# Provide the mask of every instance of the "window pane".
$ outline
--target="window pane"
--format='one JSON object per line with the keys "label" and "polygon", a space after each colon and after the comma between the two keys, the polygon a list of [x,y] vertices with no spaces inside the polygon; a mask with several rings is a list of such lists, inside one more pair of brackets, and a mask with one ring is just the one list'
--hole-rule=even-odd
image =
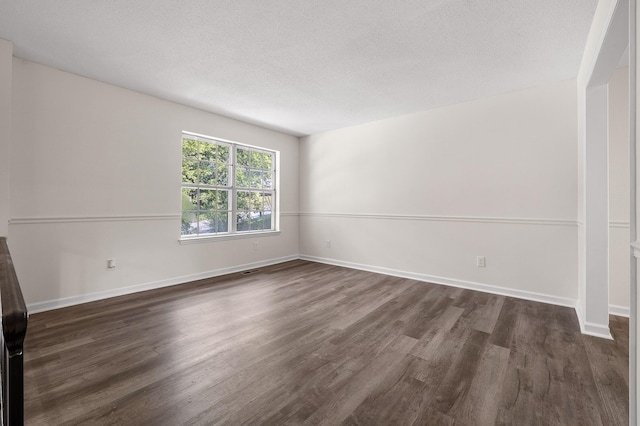
{"label": "window pane", "polygon": [[229,195],[229,191],[225,191],[221,190],[217,192],[217,209],[220,210],[229,210],[229,205],[228,201]]}
{"label": "window pane", "polygon": [[199,229],[199,234],[210,234],[215,232],[215,228],[216,224],[215,222],[216,216],[216,212],[209,212],[205,213],[199,213],[199,224],[198,222]]}
{"label": "window pane", "polygon": [[229,155],[230,147],[228,146],[222,145],[218,145],[217,156],[217,162],[222,163],[229,163]]}
{"label": "window pane", "polygon": [[218,191],[214,190],[200,189],[200,203],[199,210],[215,210],[217,206],[217,201],[216,196]]}
{"label": "window pane", "polygon": [[246,191],[238,191],[237,194],[237,199],[236,206],[237,210],[241,211],[244,210],[249,210],[250,206],[250,193]]}
{"label": "window pane", "polygon": [[251,230],[262,230],[263,222],[263,213],[262,208],[263,202],[263,198],[261,193],[253,192],[251,194]]}
{"label": "window pane", "polygon": [[182,188],[182,211],[191,210],[197,210],[197,188]]}
{"label": "window pane", "polygon": [[273,208],[273,195],[270,193],[263,193],[263,217],[264,215],[263,228],[266,229],[272,229],[272,223],[273,214],[272,216]]}
{"label": "window pane", "polygon": [[257,192],[251,192],[250,195],[250,204],[249,209],[253,211],[260,211],[262,208],[262,197],[261,193]]}
{"label": "window pane", "polygon": [[272,178],[272,173],[270,172],[264,171],[262,175],[262,180],[263,188],[266,189],[271,189],[273,188],[272,183],[273,185]]}
{"label": "window pane", "polygon": [[181,225],[181,235],[192,235],[197,233],[197,214],[194,212],[182,212]]}
{"label": "window pane", "polygon": [[263,199],[262,210],[271,212],[272,211],[272,207],[273,197],[271,193],[264,193],[263,195]]}
{"label": "window pane", "polygon": [[191,158],[196,159],[198,156],[198,141],[191,139],[187,138],[183,138],[182,143],[182,154],[183,158]]}
{"label": "window pane", "polygon": [[258,170],[252,170],[251,173],[251,188],[262,188],[262,171]]}
{"label": "window pane", "polygon": [[267,153],[264,154],[265,168],[267,170],[272,170],[273,168],[273,154]]}
{"label": "window pane", "polygon": [[262,212],[252,212],[251,223],[251,230],[261,230],[263,229],[263,225],[264,219]]}
{"label": "window pane", "polygon": [[216,179],[216,184],[222,186],[228,186],[228,179],[229,169],[228,165],[222,165],[218,164],[217,167],[215,181]]}
{"label": "window pane", "polygon": [[[251,223],[251,229],[262,230],[267,230],[271,229],[271,212],[270,212],[264,211],[266,212],[262,212],[261,216],[258,218],[254,218]],[[254,224],[255,221],[255,226]]]}
{"label": "window pane", "polygon": [[250,230],[250,212],[248,211],[238,211],[236,217],[236,223],[237,231],[245,231]]}
{"label": "window pane", "polygon": [[262,153],[262,169],[265,170],[270,170],[271,168],[270,154],[266,153]]}
{"label": "window pane", "polygon": [[200,161],[200,184],[207,185],[215,185],[215,163],[212,163],[204,161]]}
{"label": "window pane", "polygon": [[253,151],[250,152],[251,160],[250,164],[252,168],[263,168],[263,157],[262,153]]}
{"label": "window pane", "polygon": [[183,160],[182,167],[182,183],[189,183],[198,184],[198,162],[193,160]]}
{"label": "window pane", "polygon": [[229,216],[228,212],[224,211],[226,212],[217,212],[216,222],[217,228],[217,232],[227,232],[229,231],[228,226],[229,225],[228,220]]}
{"label": "window pane", "polygon": [[271,211],[266,211],[264,212],[263,213],[262,220],[262,224],[263,230],[271,230],[272,228],[272,216]]}
{"label": "window pane", "polygon": [[250,185],[250,169],[248,168],[238,168],[236,172],[236,186],[242,188],[248,188]]}
{"label": "window pane", "polygon": [[242,166],[249,166],[250,157],[250,153],[247,149],[237,148],[236,153],[237,157],[236,161],[237,165]]}
{"label": "window pane", "polygon": [[214,161],[216,160],[216,151],[217,145],[213,143],[204,142],[200,142],[200,157],[199,157],[201,160]]}

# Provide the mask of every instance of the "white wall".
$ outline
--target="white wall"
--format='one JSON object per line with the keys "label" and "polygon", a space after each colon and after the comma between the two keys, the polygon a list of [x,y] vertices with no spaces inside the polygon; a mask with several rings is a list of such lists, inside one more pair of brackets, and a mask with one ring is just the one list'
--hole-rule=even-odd
{"label": "white wall", "polygon": [[11,130],[12,68],[12,45],[10,42],[0,39],[0,236],[8,236],[9,208],[9,165]]}
{"label": "white wall", "polygon": [[[396,273],[485,288],[562,303],[573,303],[577,298],[577,118],[575,81],[566,81],[532,89],[416,114],[361,125],[302,138],[300,150],[301,254],[310,258],[360,267],[386,268]],[[487,268],[475,267],[476,255],[486,256]]]}
{"label": "white wall", "polygon": [[[181,132],[185,130],[278,150],[281,154],[280,210],[285,213],[298,211],[298,139],[294,137],[130,91],[23,60],[13,58],[13,116],[10,179],[10,215],[9,238],[12,254],[25,297],[32,311],[84,299],[129,291],[132,286],[152,286],[185,281],[254,263],[267,262],[298,255],[298,224],[296,215],[282,215],[280,235],[184,245],[178,243],[180,228]],[[106,269],[107,258],[116,258],[117,268],[111,271]],[[253,251],[253,241],[260,241],[260,250]]]}
{"label": "white wall", "polygon": [[612,312],[624,313],[628,312],[630,291],[629,284],[630,259],[629,252],[630,237],[629,232],[630,190],[629,157],[629,68],[625,67],[616,70],[608,83],[609,109],[609,246],[609,304],[613,307]]}

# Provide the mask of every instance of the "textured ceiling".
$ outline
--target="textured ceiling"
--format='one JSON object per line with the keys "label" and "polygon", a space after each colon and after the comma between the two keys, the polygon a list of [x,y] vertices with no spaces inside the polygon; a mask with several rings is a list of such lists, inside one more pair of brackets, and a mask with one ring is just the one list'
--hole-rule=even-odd
{"label": "textured ceiling", "polygon": [[152,95],[297,135],[304,135],[452,104],[569,78],[575,78],[598,0],[189,0],[63,0],[0,0],[0,37],[13,42],[15,56]]}

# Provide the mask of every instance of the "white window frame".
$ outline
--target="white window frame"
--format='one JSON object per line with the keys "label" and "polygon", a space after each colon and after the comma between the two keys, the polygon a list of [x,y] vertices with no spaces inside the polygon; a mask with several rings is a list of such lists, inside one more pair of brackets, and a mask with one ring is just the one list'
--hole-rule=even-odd
{"label": "white window frame", "polygon": [[[212,241],[279,234],[279,199],[278,194],[279,181],[278,177],[279,151],[191,132],[183,131],[181,135],[181,177],[180,194],[182,200],[182,193],[184,188],[223,190],[228,191],[228,232],[182,234],[182,227],[180,231],[180,243]],[[182,169],[185,158],[182,149],[184,138],[195,139],[200,142],[213,143],[229,147],[229,169],[227,186],[219,185],[209,185],[188,183],[182,182]],[[271,168],[272,178],[272,189],[239,187],[236,182],[236,171],[243,166],[236,165],[238,148],[256,152],[267,153],[273,156]],[[271,228],[256,230],[237,230],[237,219],[239,211],[237,204],[239,191],[270,193],[272,198],[271,205]],[[180,205],[181,219],[184,211]],[[198,206],[197,212],[201,211]]]}

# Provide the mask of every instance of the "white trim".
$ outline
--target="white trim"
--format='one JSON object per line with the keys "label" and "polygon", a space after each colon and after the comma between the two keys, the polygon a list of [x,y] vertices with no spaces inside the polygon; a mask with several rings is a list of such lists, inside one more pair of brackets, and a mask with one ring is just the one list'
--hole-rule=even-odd
{"label": "white trim", "polygon": [[587,335],[602,338],[609,340],[613,340],[608,325],[597,324],[589,322],[584,319],[584,315],[581,308],[579,304],[576,304],[575,308],[581,331],[581,333]]}
{"label": "white trim", "polygon": [[[9,224],[14,225],[47,224],[50,223],[71,223],[94,222],[132,221],[159,220],[173,220],[180,219],[181,214],[153,214],[151,215],[121,215],[99,216],[70,216],[48,217],[31,217],[13,218],[9,220]],[[299,214],[295,212],[281,212],[279,216],[283,217],[298,216]]]}
{"label": "white trim", "polygon": [[630,244],[630,245],[633,250],[633,254],[635,258],[640,258],[640,243],[639,241],[635,241],[631,243]]}
{"label": "white trim", "polygon": [[[630,185],[630,240],[637,240],[637,201],[638,197],[637,178],[637,162],[638,158],[637,151],[637,104],[638,100],[637,93],[637,38],[638,34],[637,25],[637,9],[636,0],[629,2],[629,65],[629,94],[630,98],[629,111],[630,164],[630,173],[629,177]],[[637,261],[632,260],[630,266],[630,306],[629,339],[629,422],[631,426],[638,424],[640,419],[638,412],[639,399],[637,394],[638,386],[638,341],[637,280]],[[636,259],[636,247],[632,245]]]}
{"label": "white trim", "polygon": [[628,318],[630,317],[630,308],[628,307],[624,307],[616,305],[609,305],[609,314]]}
{"label": "white trim", "polygon": [[576,304],[576,300],[567,298],[525,291],[500,287],[482,283],[452,279],[424,274],[393,269],[326,258],[304,255],[300,255],[300,259],[337,266],[377,273],[432,283],[473,290],[488,293],[545,303],[568,307],[575,308]]}
{"label": "white trim", "polygon": [[156,214],[152,215],[122,215],[102,216],[64,217],[45,217],[23,218],[14,218],[10,219],[9,224],[14,225],[41,224],[56,223],[70,223],[93,222],[131,221],[160,220],[173,220],[180,219],[181,215],[177,214]]}
{"label": "white trim", "polygon": [[268,148],[261,147],[233,140],[221,138],[193,132],[183,130],[182,132],[183,136],[185,134],[197,138],[205,139],[207,141],[213,140],[222,142],[228,144],[244,146],[255,149],[260,150],[267,153],[273,153],[275,152],[280,153],[280,151]]}
{"label": "white trim", "polygon": [[276,264],[298,259],[297,255],[283,257],[229,267],[204,272],[190,275],[181,276],[173,278],[104,291],[96,292],[41,302],[26,305],[30,314],[56,309],[79,304],[150,290],[186,283],[194,281],[243,271]]}
{"label": "white trim", "polygon": [[298,214],[302,217],[329,217],[359,219],[379,219],[402,220],[435,221],[464,222],[498,223],[507,224],[542,225],[571,226],[578,226],[577,220],[559,219],[533,218],[515,218],[493,217],[454,216],[424,215],[377,214],[341,213],[303,212]]}
{"label": "white trim", "polygon": [[630,222],[628,221],[609,221],[609,227],[614,228],[629,228],[630,226]]}
{"label": "white trim", "polygon": [[[336,213],[316,213],[280,212],[280,217],[332,217],[358,219],[416,220],[421,221],[435,221],[468,222],[543,225],[570,226],[580,225],[576,220],[519,218],[444,216],[428,215],[362,214]],[[10,219],[9,224],[15,225],[59,223],[101,222],[122,221],[167,220],[180,219],[180,214],[153,214],[151,215],[126,215],[92,216],[29,217],[15,218]],[[629,222],[610,222],[611,227],[629,227]]]}
{"label": "white trim", "polygon": [[195,237],[191,237],[183,238],[178,240],[180,245],[207,243],[219,241],[226,241],[240,239],[274,236],[280,235],[281,231],[264,231],[246,232],[232,234],[216,235],[202,235]]}

